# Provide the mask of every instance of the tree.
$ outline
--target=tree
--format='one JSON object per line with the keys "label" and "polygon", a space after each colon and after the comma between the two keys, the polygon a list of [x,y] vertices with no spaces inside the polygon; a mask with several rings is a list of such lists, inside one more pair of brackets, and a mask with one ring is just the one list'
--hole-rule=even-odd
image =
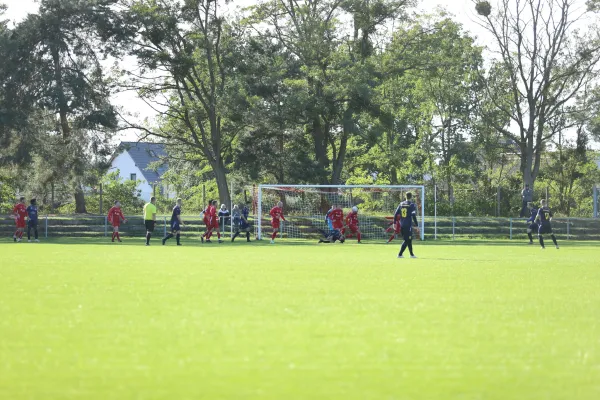
{"label": "tree", "polygon": [[244,32],[239,28],[227,22],[221,11],[223,1],[199,0],[187,0],[183,4],[149,0],[135,0],[126,2],[127,7],[122,16],[127,33],[121,41],[126,47],[128,54],[136,58],[142,72],[122,71],[128,80],[127,87],[136,91],[143,100],[161,115],[161,122],[159,127],[149,127],[128,122],[130,127],[140,129],[150,136],[172,143],[177,143],[202,156],[210,165],[216,180],[221,200],[229,205],[230,196],[227,180],[227,162],[231,157],[233,144],[239,134],[245,127],[244,117],[250,107],[242,86],[236,79],[236,67],[240,47],[244,42]]}
{"label": "tree", "polygon": [[[512,129],[499,125],[493,126],[506,137],[518,144],[520,151],[520,169],[524,183],[533,185],[540,172],[540,163],[548,141],[558,133],[549,128],[549,124],[567,118],[566,107],[575,101],[576,95],[598,77],[600,56],[600,43],[597,26],[593,23],[585,33],[576,29],[577,22],[590,15],[591,11],[583,10],[574,6],[575,0],[499,0],[499,9],[494,13],[491,7],[482,6],[479,0],[477,10],[482,18],[482,25],[495,39],[496,53],[500,67],[508,71],[507,84],[510,95],[509,102],[502,96],[495,104],[496,108],[512,121]],[[487,90],[494,90],[494,82],[488,82]]]}
{"label": "tree", "polygon": [[[116,123],[116,114],[109,100],[110,93],[101,64],[102,55],[111,50],[108,46],[100,46],[103,29],[112,14],[111,7],[117,0],[43,0],[40,4],[39,13],[30,15],[13,29],[7,62],[11,69],[7,72],[7,91],[14,102],[20,108],[19,133],[30,131],[40,133],[31,117],[42,112],[45,118],[55,118],[54,130],[61,138],[60,146],[71,156],[63,158],[56,153],[54,173],[61,176],[72,176],[75,193],[76,212],[82,213],[86,212],[83,189],[84,181],[84,169],[78,168],[87,164],[87,159],[96,154],[103,155]],[[18,157],[14,161],[21,164],[27,161]],[[18,140],[33,149],[28,141]]]}

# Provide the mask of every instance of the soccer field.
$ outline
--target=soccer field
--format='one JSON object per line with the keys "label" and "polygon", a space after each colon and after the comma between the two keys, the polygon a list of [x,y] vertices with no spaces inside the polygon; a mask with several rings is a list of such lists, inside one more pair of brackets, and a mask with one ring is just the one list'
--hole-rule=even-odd
{"label": "soccer field", "polygon": [[297,399],[600,399],[600,248],[597,243],[561,242],[560,250],[510,242],[414,243],[418,259],[396,259],[399,242],[393,245],[369,244],[317,245],[311,242],[244,243],[201,245],[184,240],[184,246],[160,246],[158,239],[147,249],[141,239],[129,239],[121,245],[88,239],[36,244],[0,241],[0,399]]}

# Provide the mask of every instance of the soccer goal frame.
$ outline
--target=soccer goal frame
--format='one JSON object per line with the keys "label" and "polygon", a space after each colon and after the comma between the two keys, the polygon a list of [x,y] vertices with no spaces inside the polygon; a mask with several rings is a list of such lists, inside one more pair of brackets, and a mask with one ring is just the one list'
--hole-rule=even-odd
{"label": "soccer goal frame", "polygon": [[259,184],[257,190],[256,231],[258,240],[262,240],[262,224],[263,214],[262,210],[263,200],[263,191],[266,189],[271,189],[278,190],[310,188],[315,189],[379,189],[402,190],[419,189],[421,192],[420,205],[420,219],[419,223],[420,239],[424,240],[425,231],[424,227],[425,223],[425,185],[304,185],[272,184]]}

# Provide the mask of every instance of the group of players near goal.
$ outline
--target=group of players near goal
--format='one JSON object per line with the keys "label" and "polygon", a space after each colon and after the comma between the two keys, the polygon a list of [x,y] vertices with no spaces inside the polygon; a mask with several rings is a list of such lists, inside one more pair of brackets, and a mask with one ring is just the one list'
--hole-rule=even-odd
{"label": "group of players near goal", "polygon": [[[334,203],[325,218],[328,230],[319,230],[323,237],[318,243],[333,243],[337,241],[343,243],[349,237],[356,236],[358,243],[361,243],[362,235],[359,226],[358,207],[354,206],[345,218],[342,210]],[[404,239],[397,258],[403,258],[404,251],[408,248],[411,258],[415,258],[412,244],[413,230],[418,236],[417,208],[409,191],[396,210],[387,232],[393,232],[388,244],[398,235]],[[559,247],[551,225],[553,214],[543,198],[538,209],[529,202],[530,216],[526,222],[528,226],[527,233],[530,240],[529,244],[533,244],[533,233],[537,232],[541,249],[545,248],[543,235],[549,234],[556,248]],[[31,240],[31,230],[34,234],[34,240],[38,243],[38,211],[36,199],[32,199],[29,206],[25,207],[25,198],[21,197],[13,209],[13,215],[17,228],[13,236],[15,242],[21,242],[26,226],[29,243]],[[212,235],[216,233],[218,242],[222,243],[216,200],[210,200],[202,215],[206,229],[201,238],[202,243],[210,243]],[[240,234],[245,233],[246,239],[250,243],[250,233],[249,210],[247,205],[238,206],[234,205],[231,216],[235,229],[231,239],[232,243]],[[182,199],[178,198],[173,208],[170,223],[170,231],[161,239],[164,246],[169,239],[175,237],[177,245],[181,245],[180,238],[181,229],[185,226],[181,218]],[[152,196],[151,201],[144,205],[143,213],[146,232],[146,246],[150,246],[150,240],[154,231],[157,213],[156,198]],[[107,219],[113,228],[112,241],[122,242],[119,233],[120,224],[127,222],[118,200],[107,214]],[[281,221],[285,221],[282,202],[278,202],[270,211],[272,232],[270,244],[274,244],[280,229]]]}

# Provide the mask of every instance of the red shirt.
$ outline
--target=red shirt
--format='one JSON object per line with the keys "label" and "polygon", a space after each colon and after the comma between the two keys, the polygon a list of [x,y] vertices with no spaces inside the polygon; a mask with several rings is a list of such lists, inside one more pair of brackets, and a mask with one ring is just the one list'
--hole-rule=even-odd
{"label": "red shirt", "polygon": [[343,212],[341,209],[337,208],[330,212],[329,217],[331,219],[333,228],[336,229],[341,229],[343,226]]}
{"label": "red shirt", "polygon": [[19,220],[24,220],[27,215],[27,210],[24,204],[20,203],[16,203],[13,209],[13,213],[16,214],[16,219]]}
{"label": "red shirt", "polygon": [[281,220],[280,219],[285,221],[282,208],[276,206],[272,208],[269,213],[272,218],[272,219],[279,220]]}
{"label": "red shirt", "polygon": [[123,214],[121,209],[117,207],[112,207],[108,212],[108,221],[112,223],[117,223],[117,224],[121,222],[121,220],[125,220],[125,218]]}
{"label": "red shirt", "polygon": [[350,212],[346,217],[346,224],[349,226],[354,226],[352,227],[358,226],[358,214],[353,212]]}
{"label": "red shirt", "polygon": [[216,220],[216,209],[214,206],[210,205],[209,205],[207,209],[206,213],[208,216],[208,220],[211,222]]}

